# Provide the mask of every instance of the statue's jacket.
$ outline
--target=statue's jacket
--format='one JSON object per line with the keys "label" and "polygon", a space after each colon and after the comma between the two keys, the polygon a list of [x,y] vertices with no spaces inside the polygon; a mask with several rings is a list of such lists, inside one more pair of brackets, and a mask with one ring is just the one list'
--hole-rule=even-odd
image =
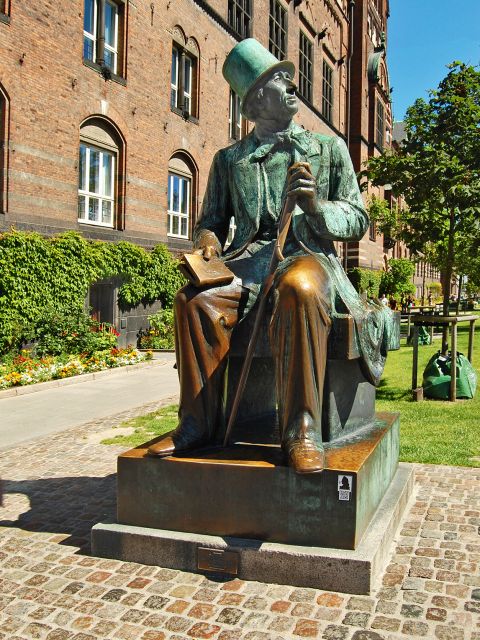
{"label": "statue's jacket", "polygon": [[[393,324],[391,312],[382,305],[366,302],[358,294],[347,277],[336,254],[334,241],[359,241],[367,231],[369,223],[347,147],[341,138],[312,133],[292,123],[286,141],[294,151],[294,158],[309,163],[317,186],[317,211],[307,216],[297,205],[292,218],[291,237],[286,246],[285,256],[312,254],[319,260],[329,275],[332,286],[332,319],[350,314],[355,321],[357,345],[362,356],[363,370],[372,383],[377,384],[382,373]],[[241,274],[243,284],[257,293],[266,274],[274,241],[267,244],[258,241],[257,236],[265,200],[261,164],[268,153],[275,153],[275,144],[260,144],[253,131],[239,142],[217,152],[212,164],[200,217],[194,228],[194,244],[199,245],[207,234],[221,252],[226,242],[231,218],[235,220],[236,229],[233,241],[222,254],[234,272]],[[270,190],[282,195],[278,199],[278,203],[285,199],[286,174],[268,175]]]}

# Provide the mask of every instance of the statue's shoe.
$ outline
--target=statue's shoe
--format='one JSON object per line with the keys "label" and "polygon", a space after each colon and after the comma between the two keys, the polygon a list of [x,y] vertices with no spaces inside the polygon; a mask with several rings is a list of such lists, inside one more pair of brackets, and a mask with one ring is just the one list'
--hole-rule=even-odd
{"label": "statue's shoe", "polygon": [[181,423],[173,433],[153,444],[148,447],[148,454],[162,457],[169,456],[177,453],[186,451],[197,448],[205,444],[205,438],[194,428]]}
{"label": "statue's shoe", "polygon": [[322,445],[317,444],[308,439],[303,438],[289,441],[284,447],[288,458],[289,466],[293,468],[296,473],[303,474],[322,472],[325,467],[325,454]]}

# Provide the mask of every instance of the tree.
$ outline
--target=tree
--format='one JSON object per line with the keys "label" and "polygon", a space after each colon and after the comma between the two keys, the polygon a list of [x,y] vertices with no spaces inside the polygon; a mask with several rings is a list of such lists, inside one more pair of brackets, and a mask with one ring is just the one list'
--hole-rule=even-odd
{"label": "tree", "polygon": [[415,287],[411,281],[414,270],[414,264],[409,260],[404,258],[402,259],[390,259],[388,263],[388,270],[383,272],[380,284],[380,293],[399,300],[415,293]]}
{"label": "tree", "polygon": [[480,70],[457,61],[448,66],[450,70],[437,89],[429,92],[429,100],[419,99],[408,109],[405,121],[406,138],[398,149],[370,159],[363,174],[375,185],[391,184],[394,195],[403,197],[407,206],[399,215],[398,238],[406,242],[413,253],[422,254],[429,245],[434,266],[441,270],[444,299],[444,314],[448,313],[451,279],[454,274],[469,275],[470,266],[475,265],[480,238]]}

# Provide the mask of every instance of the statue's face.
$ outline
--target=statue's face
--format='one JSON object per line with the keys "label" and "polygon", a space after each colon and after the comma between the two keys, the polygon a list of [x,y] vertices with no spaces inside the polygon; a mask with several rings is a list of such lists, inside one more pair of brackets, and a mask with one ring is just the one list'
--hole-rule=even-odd
{"label": "statue's face", "polygon": [[268,78],[259,91],[257,95],[257,99],[256,112],[257,116],[267,119],[280,120],[290,119],[298,112],[298,100],[295,92],[297,88],[290,74],[286,71],[277,70]]}

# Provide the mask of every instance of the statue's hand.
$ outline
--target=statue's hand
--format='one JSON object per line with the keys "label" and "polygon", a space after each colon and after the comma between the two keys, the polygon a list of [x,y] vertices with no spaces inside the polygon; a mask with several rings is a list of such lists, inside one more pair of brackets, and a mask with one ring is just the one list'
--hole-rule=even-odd
{"label": "statue's hand", "polygon": [[287,188],[287,196],[295,196],[297,203],[306,214],[315,214],[317,206],[316,182],[311,171],[311,167],[309,163],[305,162],[296,162],[288,169]]}
{"label": "statue's hand", "polygon": [[208,244],[206,244],[199,247],[195,247],[197,248],[192,252],[198,255],[202,255],[204,259],[208,261],[213,257],[219,257],[219,254],[215,246]]}

